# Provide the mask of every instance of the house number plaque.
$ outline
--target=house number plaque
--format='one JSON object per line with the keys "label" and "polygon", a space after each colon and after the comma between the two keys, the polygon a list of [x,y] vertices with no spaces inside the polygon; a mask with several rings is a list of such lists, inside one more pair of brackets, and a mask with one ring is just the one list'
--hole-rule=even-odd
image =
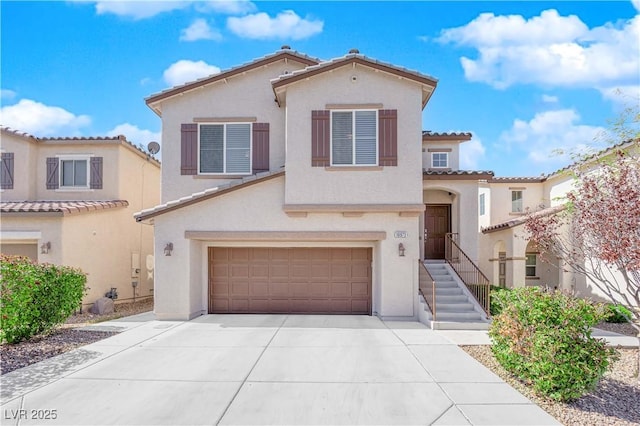
{"label": "house number plaque", "polygon": [[394,233],[394,237],[397,238],[407,238],[407,231],[395,231]]}

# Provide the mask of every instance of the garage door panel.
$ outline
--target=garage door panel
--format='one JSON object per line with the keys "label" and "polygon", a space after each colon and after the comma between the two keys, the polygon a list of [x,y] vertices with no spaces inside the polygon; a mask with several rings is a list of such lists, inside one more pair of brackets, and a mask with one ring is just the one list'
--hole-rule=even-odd
{"label": "garage door panel", "polygon": [[334,314],[371,314],[371,269],[370,262],[372,250],[368,248],[209,248],[209,311],[213,313],[303,313]]}

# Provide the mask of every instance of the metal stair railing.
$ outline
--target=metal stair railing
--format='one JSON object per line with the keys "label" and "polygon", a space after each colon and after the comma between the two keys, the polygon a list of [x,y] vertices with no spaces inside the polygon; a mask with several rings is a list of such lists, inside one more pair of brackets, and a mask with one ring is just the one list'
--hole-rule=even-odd
{"label": "metal stair railing", "polygon": [[485,312],[488,319],[490,316],[490,283],[488,279],[480,270],[477,266],[466,254],[459,246],[455,240],[458,235],[447,232],[445,240],[445,259],[461,280]]}
{"label": "metal stair railing", "polygon": [[436,288],[435,281],[427,269],[424,263],[420,260],[418,260],[419,264],[419,291],[423,299],[432,312],[433,321],[436,321]]}

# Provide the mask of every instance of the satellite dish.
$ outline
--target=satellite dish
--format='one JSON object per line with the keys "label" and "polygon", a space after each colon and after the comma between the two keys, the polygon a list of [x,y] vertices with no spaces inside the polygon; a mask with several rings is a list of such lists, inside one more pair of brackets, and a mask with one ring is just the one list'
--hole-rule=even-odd
{"label": "satellite dish", "polygon": [[158,142],[152,141],[153,142],[149,142],[149,143],[147,146],[148,151],[153,155],[157,154],[160,150],[160,146]]}

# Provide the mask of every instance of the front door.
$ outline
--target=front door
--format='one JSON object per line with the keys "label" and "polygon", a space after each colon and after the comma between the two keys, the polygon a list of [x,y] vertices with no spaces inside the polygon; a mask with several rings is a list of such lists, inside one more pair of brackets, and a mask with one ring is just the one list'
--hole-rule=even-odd
{"label": "front door", "polygon": [[445,259],[445,238],[447,233],[451,232],[450,205],[426,205],[425,216],[425,234],[424,238],[425,250],[425,259]]}

